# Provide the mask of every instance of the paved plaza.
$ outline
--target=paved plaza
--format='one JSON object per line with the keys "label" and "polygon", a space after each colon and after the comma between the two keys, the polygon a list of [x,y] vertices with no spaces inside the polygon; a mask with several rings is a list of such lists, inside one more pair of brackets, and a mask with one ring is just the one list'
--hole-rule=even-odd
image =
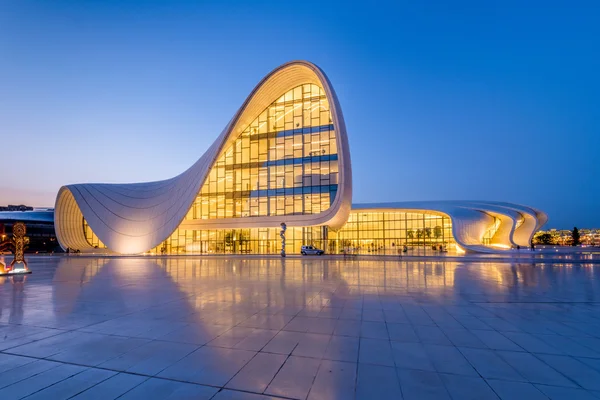
{"label": "paved plaza", "polygon": [[408,260],[360,258],[348,260],[324,257],[253,258],[230,257],[98,258],[71,256],[41,256],[28,259],[33,275],[0,279],[0,399],[187,399],[428,399],[600,399],[600,264],[544,261],[520,263],[503,260]]}

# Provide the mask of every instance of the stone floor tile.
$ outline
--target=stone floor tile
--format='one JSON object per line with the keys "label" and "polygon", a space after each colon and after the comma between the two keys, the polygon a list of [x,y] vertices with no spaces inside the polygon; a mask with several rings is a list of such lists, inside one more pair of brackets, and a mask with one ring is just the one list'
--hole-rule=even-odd
{"label": "stone floor tile", "polygon": [[472,329],[471,332],[487,346],[491,349],[496,350],[519,351],[523,351],[525,350],[510,340],[505,336],[498,332],[489,330],[482,330]]}
{"label": "stone floor tile", "polygon": [[[385,317],[382,309],[378,308],[368,308],[368,305],[363,308],[362,317],[362,321],[379,322],[385,322]],[[377,307],[376,305],[373,307]]]}
{"label": "stone floor tile", "polygon": [[52,385],[54,385],[62,381],[78,374],[86,370],[86,368],[72,365],[63,364],[58,366],[59,367],[49,369],[34,376],[29,379],[25,379],[4,387],[0,391],[0,398],[5,399],[19,399],[33,394]]}
{"label": "stone floor tile", "polygon": [[482,378],[478,377],[444,374],[440,374],[442,380],[447,390],[453,399],[470,400],[485,400],[490,399],[497,400],[498,396]]}
{"label": "stone floor tile", "polygon": [[342,336],[346,336],[359,337],[361,330],[361,322],[357,320],[351,320],[341,319],[337,321],[336,326],[333,333],[335,335]]}
{"label": "stone floor tile", "polygon": [[440,328],[436,326],[420,325],[415,325],[414,329],[421,343],[427,344],[448,345],[452,344]]}
{"label": "stone floor tile", "polygon": [[51,328],[29,327],[18,325],[13,325],[14,327],[18,327],[18,329],[6,329],[2,332],[0,332],[0,351],[31,343],[50,337],[65,333],[65,331],[63,330]]}
{"label": "stone floor tile", "polygon": [[59,367],[64,364],[43,360],[39,360],[28,358],[33,362],[25,363],[2,372],[0,382],[0,389],[5,387],[34,377],[46,371]]}
{"label": "stone floor tile", "polygon": [[200,346],[205,344],[213,340],[230,329],[230,327],[223,325],[210,325],[199,323],[193,323],[177,329],[169,333],[158,338],[160,340],[194,344]]}
{"label": "stone floor tile", "polygon": [[234,348],[239,349],[245,350],[258,351],[264,348],[268,344],[278,332],[274,330],[254,329],[253,328],[253,332],[235,344]]}
{"label": "stone floor tile", "polygon": [[373,321],[365,321],[363,320],[361,324],[361,331],[360,336],[363,338],[379,339],[384,340],[389,340],[389,337],[386,324],[385,322]]}
{"label": "stone floor tile", "polygon": [[250,351],[205,346],[188,355],[159,373],[158,376],[166,378],[214,386],[223,386],[254,357],[255,353]]}
{"label": "stone floor tile", "polygon": [[118,357],[138,347],[148,344],[151,340],[132,337],[131,338],[107,335],[95,335],[94,337],[81,343],[69,347],[59,352],[48,357],[48,359],[58,361],[83,365],[92,366],[96,366],[111,359]]}
{"label": "stone floor tile", "polygon": [[255,328],[241,327],[232,327],[232,328],[224,332],[206,344],[211,346],[233,348],[241,341],[247,337],[254,332]]}
{"label": "stone floor tile", "polygon": [[119,397],[119,400],[135,400],[139,399],[150,400],[156,399],[157,400],[169,399],[178,400],[196,400],[211,399],[216,393],[218,389],[211,387],[187,383],[173,381],[155,378],[150,378]]}
{"label": "stone floor tile", "polygon": [[327,349],[323,358],[330,360],[351,362],[358,363],[359,340],[358,338],[342,336],[332,336],[329,342]]}
{"label": "stone floor tile", "polygon": [[357,364],[355,363],[327,360],[323,360],[320,366],[308,396],[308,400],[312,400],[349,399],[353,397],[355,392],[355,388]]}
{"label": "stone floor tile", "polygon": [[119,373],[95,385],[73,397],[73,399],[80,400],[102,400],[115,399],[124,394],[148,379],[148,377],[123,373]]}
{"label": "stone floor tile", "polygon": [[36,359],[8,354],[4,354],[0,353],[0,375],[4,372],[21,366],[27,364],[34,362]]}
{"label": "stone floor tile", "polygon": [[424,348],[428,356],[436,371],[442,373],[447,373],[472,376],[478,376],[477,372],[456,347],[452,346],[447,346],[424,344]]}
{"label": "stone floor tile", "polygon": [[438,373],[434,372],[412,369],[397,368],[397,372],[400,382],[402,392],[404,400],[437,400],[450,399],[449,395]]}
{"label": "stone floor tile", "polygon": [[[385,320],[388,325],[391,324],[407,324],[410,322],[409,321],[404,312],[401,310],[394,309],[392,310],[386,309],[388,310],[384,310],[384,314]],[[395,300],[394,303],[396,302]]]}
{"label": "stone floor tile", "polygon": [[72,347],[90,342],[98,338],[104,337],[104,335],[100,335],[82,332],[72,331],[39,340],[35,342],[12,348],[10,348],[10,353],[38,358],[45,358],[53,355]]}
{"label": "stone floor tile", "polygon": [[453,345],[458,347],[475,348],[488,349],[489,347],[482,342],[478,337],[471,333],[468,329],[462,328],[442,328],[443,332]]}
{"label": "stone floor tile", "polygon": [[347,320],[360,321],[362,318],[362,309],[360,308],[348,307],[344,307],[341,312],[339,316],[339,320]]}
{"label": "stone floor tile", "polygon": [[287,359],[286,355],[267,353],[258,353],[227,383],[226,387],[228,388],[259,393],[264,392],[267,387]]}
{"label": "stone floor tile", "polygon": [[547,400],[547,397],[538,389],[533,384],[522,382],[517,382],[491,379],[487,379],[487,382],[498,396],[503,400]]}
{"label": "stone floor tile", "polygon": [[538,358],[556,370],[585,389],[600,391],[600,373],[574,358],[567,356],[561,356],[545,354],[536,354],[537,359]]}
{"label": "stone floor tile", "polygon": [[436,371],[435,368],[430,359],[427,352],[422,344],[418,343],[413,343],[391,342],[392,353],[396,367],[402,368],[432,371]]}
{"label": "stone floor tile", "polygon": [[[296,356],[318,358],[322,358],[325,354],[331,338],[333,336],[327,335],[306,333],[301,335],[300,339],[296,347],[293,349],[292,354]],[[268,346],[266,346],[264,351],[267,351]]]}
{"label": "stone floor tile", "polygon": [[518,352],[498,351],[496,353],[523,376],[528,382],[535,383],[571,387],[577,387],[574,383],[563,375],[552,368],[545,363],[529,353]]}
{"label": "stone floor tile", "polygon": [[211,400],[269,400],[282,399],[279,397],[276,398],[271,396],[238,391],[233,390],[223,389],[216,394]]}
{"label": "stone floor tile", "polygon": [[596,395],[589,391],[582,389],[553,386],[536,384],[535,386],[549,398],[552,400],[562,400],[566,399],[571,400],[597,400],[598,398]]}
{"label": "stone floor tile", "polygon": [[419,339],[412,325],[403,323],[387,323],[388,333],[391,341],[407,342],[418,343]]}
{"label": "stone floor tile", "polygon": [[316,377],[321,361],[316,359],[290,356],[267,388],[265,394],[291,398],[296,399],[306,399]]}
{"label": "stone floor tile", "polygon": [[84,371],[35,393],[27,398],[29,400],[66,399],[70,398],[116,375],[116,372],[99,369],[91,368]]}
{"label": "stone floor tile", "polygon": [[570,338],[559,335],[537,335],[541,340],[547,343],[554,348],[560,349],[563,353],[563,354],[578,357],[587,357],[600,358],[600,353],[597,352],[583,345],[579,344],[577,340],[574,340]]}
{"label": "stone floor tile", "polygon": [[198,348],[198,346],[190,344],[161,341],[153,341],[144,345],[137,347],[118,357],[109,360],[99,365],[99,367],[124,372],[128,372],[146,375],[154,375],[178,361]]}
{"label": "stone floor tile", "polygon": [[528,352],[534,353],[557,354],[564,354],[561,350],[554,347],[550,345],[544,341],[538,338],[537,335],[523,332],[504,332],[504,336],[505,336],[512,341]]}
{"label": "stone floor tile", "polygon": [[384,340],[361,338],[360,340],[359,355],[359,362],[361,363],[381,365],[393,367],[395,366],[390,344],[390,340]]}
{"label": "stone floor tile", "polygon": [[375,365],[359,364],[356,389],[356,400],[385,399],[402,399],[402,395],[398,378],[394,367],[390,367]]}
{"label": "stone floor tile", "polygon": [[283,354],[288,355],[292,353],[301,341],[305,336],[305,334],[298,332],[280,331],[264,346],[263,351],[273,353]]}
{"label": "stone floor tile", "polygon": [[585,364],[589,367],[590,367],[596,371],[600,372],[600,359],[593,358],[579,357],[572,357],[574,358]]}
{"label": "stone floor tile", "polygon": [[474,329],[479,330],[492,330],[494,329],[477,317],[471,315],[469,316],[461,315],[461,316],[456,317],[457,321],[466,329],[470,330]]}
{"label": "stone floor tile", "polygon": [[460,351],[467,360],[481,376],[487,379],[499,379],[515,381],[523,381],[524,379],[518,372],[501,358],[492,350],[467,348],[459,348]]}

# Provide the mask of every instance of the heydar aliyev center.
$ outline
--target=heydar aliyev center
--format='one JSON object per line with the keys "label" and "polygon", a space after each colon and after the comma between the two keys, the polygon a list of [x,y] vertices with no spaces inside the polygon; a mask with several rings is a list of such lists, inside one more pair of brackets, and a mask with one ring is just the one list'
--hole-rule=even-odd
{"label": "heydar aliyev center", "polygon": [[358,252],[395,255],[399,249],[443,249],[472,252],[496,252],[519,246],[528,246],[533,235],[548,219],[544,213],[530,207],[510,203],[483,201],[448,201],[369,204],[352,204],[352,173],[350,151],[342,110],[335,92],[324,72],[314,64],[303,61],[293,61],[276,68],[257,85],[225,128],[200,159],[182,174],[164,181],[129,184],[75,184],[62,187],[57,196],[55,207],[55,227],[58,240],[63,248],[87,253],[136,254],[188,254],[227,253],[276,254],[281,249],[280,224],[286,223],[286,252],[299,254],[302,245],[313,245],[331,253],[339,253],[350,248]]}

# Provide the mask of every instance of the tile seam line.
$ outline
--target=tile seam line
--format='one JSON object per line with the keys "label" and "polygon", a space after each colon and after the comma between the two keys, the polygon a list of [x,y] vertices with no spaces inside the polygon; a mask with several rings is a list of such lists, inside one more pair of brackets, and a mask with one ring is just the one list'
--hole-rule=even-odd
{"label": "tile seam line", "polygon": [[291,355],[297,346],[298,345],[297,343],[294,347],[286,357],[285,361],[283,362],[277,371],[273,376],[262,392],[261,394],[265,394],[265,393],[269,387],[275,379],[275,378],[283,368],[283,367],[287,362],[290,359]]}
{"label": "tile seam line", "polygon": [[[73,398],[102,383],[118,375],[118,373],[116,373],[104,379],[85,389],[67,398],[69,399]],[[82,371],[82,373],[84,372],[86,371]]]}
{"label": "tile seam line", "polygon": [[[40,389],[21,398],[22,399],[29,397],[42,391],[46,389],[56,385],[67,380],[84,372],[90,368],[88,366],[87,368],[81,371],[74,374],[70,375],[51,384]],[[63,365],[59,365],[55,367],[42,372],[39,374],[33,375],[33,377],[40,375],[43,373],[56,369],[61,367]],[[4,388],[2,389],[4,389],[28,379],[32,377],[30,377],[22,380],[9,385]]]}
{"label": "tile seam line", "polygon": [[[40,374],[56,368],[60,366],[59,364],[48,369],[35,374],[30,376],[31,377],[24,378],[17,381],[8,385],[2,387],[0,390],[2,390],[15,384],[22,382],[27,379],[40,375]],[[29,363],[13,368],[12,367],[9,371],[29,364],[31,363]],[[39,359],[35,359],[34,361],[31,362],[39,361]],[[8,372],[6,371],[4,371],[4,372]]]}
{"label": "tile seam line", "polygon": [[[148,378],[140,384],[151,378],[167,381],[190,384],[198,386],[229,390],[262,395],[261,393],[230,388],[225,388],[224,386],[212,385],[177,379],[145,374],[126,371],[122,371],[104,367],[92,366],[70,362],[42,359],[30,356],[9,353],[5,353],[12,355],[29,358],[40,361],[46,361],[61,364],[32,376],[36,376],[40,374],[59,367],[62,365],[67,365],[86,368],[83,371],[79,372],[45,387],[44,389],[70,378],[90,369],[102,370],[116,373],[113,377],[119,374],[123,374]],[[295,399],[290,397],[276,396],[283,399]],[[120,397],[127,393],[127,392],[120,395]],[[29,378],[26,378],[18,382],[20,382]],[[14,384],[12,384],[5,386],[8,387]]]}

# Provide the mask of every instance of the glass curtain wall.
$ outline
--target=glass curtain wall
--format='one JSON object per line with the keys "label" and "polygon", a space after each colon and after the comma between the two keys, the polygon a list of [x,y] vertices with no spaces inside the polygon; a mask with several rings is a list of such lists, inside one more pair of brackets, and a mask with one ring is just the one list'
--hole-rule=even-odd
{"label": "glass curtain wall", "polygon": [[266,108],[218,158],[188,214],[186,219],[205,219],[312,214],[319,213],[329,208],[336,194],[338,185],[338,159],[335,130],[332,122],[329,104],[324,91],[316,85],[306,84],[290,90]]}
{"label": "glass curtain wall", "polygon": [[493,223],[485,232],[482,239],[482,244],[489,246],[500,225],[501,222],[499,218],[495,217],[492,218],[494,218],[494,222]]}
{"label": "glass curtain wall", "polygon": [[107,248],[106,247],[93,231],[85,219],[83,217],[82,221],[85,238],[90,245],[96,248],[103,249]]}
{"label": "glass curtain wall", "polygon": [[[179,229],[167,240],[150,252],[154,254],[279,254],[281,250],[280,228],[254,228],[250,229],[208,230],[187,230]],[[324,226],[317,226],[313,227],[288,227],[285,234],[286,238],[286,253],[299,255],[302,245],[311,244],[319,248],[324,248],[327,244],[327,236],[328,228]]]}
{"label": "glass curtain wall", "polygon": [[404,251],[404,245],[407,252],[416,249],[447,250],[454,249],[455,243],[452,233],[452,227],[450,218],[443,214],[408,212],[368,212],[352,211],[347,223],[337,234],[337,252],[396,254]]}

